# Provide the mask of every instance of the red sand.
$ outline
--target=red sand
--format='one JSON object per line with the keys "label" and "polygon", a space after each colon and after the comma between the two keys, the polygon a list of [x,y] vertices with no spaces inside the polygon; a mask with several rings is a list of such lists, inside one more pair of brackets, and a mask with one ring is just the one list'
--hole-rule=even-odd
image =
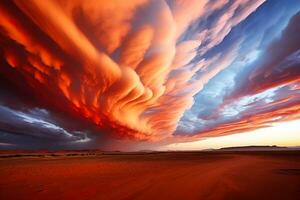
{"label": "red sand", "polygon": [[120,155],[104,155],[80,157],[75,157],[17,158],[0,158],[0,200],[19,199],[90,199],[163,199],[177,199],[181,200],[194,199],[278,199],[282,200],[293,199],[300,199],[300,152],[238,153],[195,153],[188,152],[184,153],[166,153],[130,155],[126,154]]}

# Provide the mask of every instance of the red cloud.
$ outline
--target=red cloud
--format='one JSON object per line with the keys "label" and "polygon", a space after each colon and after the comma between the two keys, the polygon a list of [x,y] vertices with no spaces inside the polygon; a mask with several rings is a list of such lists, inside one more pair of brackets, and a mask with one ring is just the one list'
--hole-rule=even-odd
{"label": "red cloud", "polygon": [[[196,49],[205,37],[213,39],[205,46],[202,52],[220,43],[232,28],[257,8],[264,1],[237,1],[231,5],[228,13],[221,18],[217,26],[205,31],[191,40],[178,43],[180,36],[194,20],[224,5],[229,1],[222,1],[210,4],[206,1],[197,2],[193,1],[175,1],[170,5],[163,1],[134,0],[129,3],[125,1],[80,1],[76,0],[62,1],[18,0],[14,2],[5,2],[0,3],[1,51],[2,57],[14,73],[19,74],[25,79],[28,86],[41,101],[46,102],[48,106],[76,115],[82,116],[100,127],[108,126],[113,129],[117,135],[123,135],[140,139],[161,139],[173,133],[184,111],[192,105],[194,96],[204,85],[230,62],[234,56],[234,50],[227,55],[219,57],[220,65],[213,68],[198,82],[189,82],[196,71],[207,66],[210,61],[203,60],[194,68],[187,65],[196,55]],[[241,11],[236,15],[236,9]]]}

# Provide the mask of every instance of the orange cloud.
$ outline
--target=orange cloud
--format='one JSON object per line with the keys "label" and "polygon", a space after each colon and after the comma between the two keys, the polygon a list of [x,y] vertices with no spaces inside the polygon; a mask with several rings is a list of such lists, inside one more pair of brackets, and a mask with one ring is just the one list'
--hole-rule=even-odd
{"label": "orange cloud", "polygon": [[[154,1],[142,0],[125,1],[115,0],[93,0],[89,1],[75,0],[60,1],[56,0],[18,0],[8,3],[0,3],[0,16],[1,39],[6,45],[1,46],[6,61],[15,71],[25,77],[32,89],[41,96],[41,100],[49,103],[53,102],[51,106],[71,110],[73,114],[80,115],[101,127],[111,126],[118,135],[143,139],[161,139],[168,136],[174,132],[183,112],[193,104],[193,97],[206,83],[231,62],[234,57],[234,49],[227,54],[216,58],[219,65],[208,68],[206,76],[196,81],[190,81],[198,70],[207,68],[213,62],[209,60],[203,60],[196,66],[189,65],[197,53],[197,48],[201,45],[203,38],[211,38],[211,42],[207,43],[202,52],[218,44],[235,25],[244,19],[264,1],[237,1],[230,7],[230,12],[222,16],[216,26],[209,30],[205,30],[197,36],[185,41],[180,41],[180,37],[194,21],[208,13],[219,9],[229,1],[221,1],[208,5],[208,1],[175,1],[171,3],[161,0]],[[235,16],[235,10],[243,8],[239,15]],[[49,98],[45,93],[53,95]],[[236,128],[233,124],[231,130]]]}

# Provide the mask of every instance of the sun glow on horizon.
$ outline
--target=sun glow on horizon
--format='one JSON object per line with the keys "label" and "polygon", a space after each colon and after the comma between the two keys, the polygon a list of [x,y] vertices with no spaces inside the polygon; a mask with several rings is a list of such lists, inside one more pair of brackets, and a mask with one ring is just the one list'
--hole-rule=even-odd
{"label": "sun glow on horizon", "polygon": [[300,146],[300,119],[286,122],[275,123],[270,127],[253,130],[248,132],[229,135],[217,137],[212,137],[197,141],[193,142],[177,143],[172,144],[161,147],[160,151],[161,150],[200,150],[214,148],[231,147],[235,146],[266,145],[289,146]]}

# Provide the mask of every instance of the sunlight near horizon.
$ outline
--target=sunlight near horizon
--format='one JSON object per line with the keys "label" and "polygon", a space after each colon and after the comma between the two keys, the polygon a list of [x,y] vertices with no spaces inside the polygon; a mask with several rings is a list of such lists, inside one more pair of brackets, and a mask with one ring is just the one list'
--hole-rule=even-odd
{"label": "sunlight near horizon", "polygon": [[300,146],[300,119],[287,122],[275,123],[270,127],[259,129],[252,131],[224,136],[208,138],[194,142],[178,143],[171,144],[164,146],[159,150],[200,150],[213,148],[217,148],[237,146],[262,145],[292,146]]}

